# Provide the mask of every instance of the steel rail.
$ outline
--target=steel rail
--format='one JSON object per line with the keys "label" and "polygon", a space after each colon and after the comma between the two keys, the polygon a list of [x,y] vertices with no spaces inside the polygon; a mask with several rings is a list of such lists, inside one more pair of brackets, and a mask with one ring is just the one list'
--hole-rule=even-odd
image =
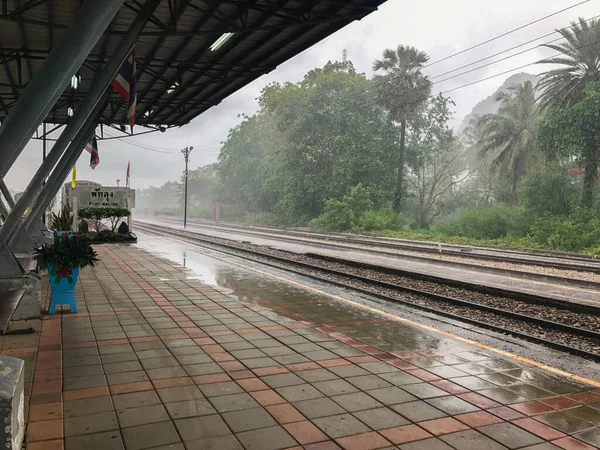
{"label": "steel rail", "polygon": [[[404,259],[425,263],[473,270],[486,273],[520,278],[526,280],[542,281],[562,285],[567,285],[590,289],[600,290],[600,282],[576,279],[560,276],[520,270],[479,265],[467,262],[453,261],[406,254],[402,253],[363,247],[359,248],[350,246],[354,243],[367,246],[366,242],[362,243],[352,239],[331,239],[328,234],[322,238],[313,236],[291,237],[284,232],[271,234],[267,233],[232,227],[237,233],[260,237],[266,237],[276,240],[310,244],[317,246],[338,249],[354,249],[366,253],[370,253],[381,256],[400,257]],[[226,228],[198,222],[188,219],[188,222],[196,223],[198,227],[222,231],[226,231]],[[502,256],[498,256],[492,261],[517,264],[512,258],[504,260]],[[367,243],[386,248],[396,248],[401,251],[396,245],[382,245],[376,241]],[[464,258],[474,258],[478,256],[465,253],[458,255],[448,255]],[[577,266],[577,268],[570,268],[567,270],[575,270],[580,272],[591,271]],[[438,250],[431,249],[428,253],[440,254]],[[537,263],[531,263],[527,265],[538,266],[542,265]],[[600,264],[596,269],[600,274]],[[412,249],[418,253],[421,249]],[[330,241],[338,241],[341,242],[337,244]],[[444,256],[449,254],[447,252],[443,252]],[[563,269],[563,267],[549,266]],[[311,241],[306,239],[316,239]]]}
{"label": "steel rail", "polygon": [[[499,246],[469,245],[450,244],[438,242],[410,239],[335,232],[320,232],[265,226],[244,225],[220,221],[217,227],[214,222],[200,219],[195,219],[197,223],[208,227],[237,229],[252,232],[269,232],[275,234],[293,235],[318,238],[329,240],[354,241],[364,241],[369,244],[378,243],[397,245],[406,245],[408,249],[419,251],[421,247],[432,249],[437,254],[441,245],[443,254],[450,250],[458,251],[457,255],[461,257],[471,257],[470,251],[486,251],[506,254],[510,255],[537,256],[551,258],[560,258],[580,262],[584,264],[595,263],[600,266],[600,258],[595,256],[577,253],[535,249],[523,250]],[[159,216],[161,220],[178,220],[168,216]]]}

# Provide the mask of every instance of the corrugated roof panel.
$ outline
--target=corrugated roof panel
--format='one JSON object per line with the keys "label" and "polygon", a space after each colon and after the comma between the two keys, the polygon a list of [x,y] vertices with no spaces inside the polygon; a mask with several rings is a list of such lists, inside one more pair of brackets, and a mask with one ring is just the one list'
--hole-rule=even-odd
{"label": "corrugated roof panel", "polygon": [[[369,13],[386,0],[257,0],[253,2],[217,1],[204,3],[196,0],[163,0],[141,34],[136,47],[138,66],[138,124],[167,126],[184,124],[240,88],[348,23]],[[50,49],[63,39],[68,25],[72,23],[81,0],[55,0],[38,3],[21,1],[22,10],[17,14],[14,0],[7,0],[8,15],[4,17],[0,8],[0,43],[9,71],[5,70],[0,56],[0,121],[7,115],[1,104],[9,105],[15,101],[14,88],[19,94],[23,89],[19,81],[28,83],[30,66],[34,75],[41,69]],[[144,0],[126,0],[110,28],[96,46],[80,70],[82,80],[77,92],[68,87],[46,121],[66,124],[68,104],[81,102],[106,59],[112,54]],[[103,118],[104,123],[123,123],[125,119],[125,102],[114,92]],[[222,47],[213,52],[208,48],[225,32],[234,33]],[[167,92],[176,83],[180,84],[173,91]]]}

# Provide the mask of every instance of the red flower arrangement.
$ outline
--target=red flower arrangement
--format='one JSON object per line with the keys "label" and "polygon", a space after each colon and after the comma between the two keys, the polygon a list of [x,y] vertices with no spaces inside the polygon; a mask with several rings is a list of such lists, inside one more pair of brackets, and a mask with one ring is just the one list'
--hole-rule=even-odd
{"label": "red flower arrangement", "polygon": [[67,278],[68,276],[72,275],[73,271],[67,266],[61,266],[56,269],[56,274],[63,278]]}

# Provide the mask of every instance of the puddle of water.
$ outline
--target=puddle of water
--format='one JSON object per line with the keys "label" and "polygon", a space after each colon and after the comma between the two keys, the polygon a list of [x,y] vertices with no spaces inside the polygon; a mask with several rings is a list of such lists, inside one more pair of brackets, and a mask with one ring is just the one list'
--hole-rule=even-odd
{"label": "puddle of water", "polygon": [[[247,271],[223,262],[193,250],[186,244],[172,241],[138,232],[138,242],[137,246],[151,253],[178,263],[190,271],[188,279],[197,280],[209,286],[218,288],[222,292],[236,297],[239,301],[247,303],[257,303],[256,298],[244,294],[244,292],[254,292],[261,293],[261,297],[270,299],[276,297],[289,299],[290,294],[289,287],[283,283],[270,280],[258,274]],[[314,297],[309,293],[296,288],[290,288],[296,291],[295,295],[301,293],[305,296]],[[315,295],[315,300],[319,299]]]}
{"label": "puddle of water", "polygon": [[[373,345],[393,346],[396,350],[404,350],[441,348],[450,345],[437,337],[402,323],[359,323],[372,318],[381,318],[381,316],[367,312],[304,289],[290,285],[218,260],[193,250],[192,245],[138,232],[138,247],[164,258],[174,261],[190,270],[189,279],[194,279],[213,287],[241,302],[257,304],[277,309],[281,307],[289,312],[296,313],[318,323],[329,323],[350,322],[351,325],[335,325],[339,331]],[[329,291],[327,287],[320,288]]]}

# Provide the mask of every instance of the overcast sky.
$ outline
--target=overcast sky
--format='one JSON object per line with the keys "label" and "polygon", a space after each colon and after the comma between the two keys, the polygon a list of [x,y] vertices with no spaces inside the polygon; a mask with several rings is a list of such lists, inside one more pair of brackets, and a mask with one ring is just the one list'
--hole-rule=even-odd
{"label": "overcast sky", "polygon": [[[78,178],[99,182],[105,185],[114,185],[117,178],[124,180],[128,161],[131,160],[132,188],[143,188],[152,185],[158,186],[168,180],[178,179],[184,166],[183,157],[178,149],[193,145],[190,161],[190,169],[214,162],[218,156],[219,143],[225,139],[229,129],[239,122],[238,113],[253,114],[257,108],[256,98],[265,85],[273,81],[298,81],[309,70],[330,60],[341,60],[343,50],[347,48],[348,56],[359,72],[372,76],[372,61],[380,57],[384,49],[393,48],[400,44],[414,46],[427,52],[433,62],[547,15],[576,4],[582,0],[418,0],[388,0],[380,9],[361,21],[350,25],[282,65],[270,74],[260,78],[182,128],[126,139],[99,141],[101,164],[93,172],[89,167],[89,155],[84,152],[77,166]],[[430,66],[425,71],[435,81],[434,92],[442,92],[507,71],[539,73],[544,66],[536,65],[517,70],[513,69],[549,56],[554,52],[533,47],[556,38],[556,34],[492,59],[488,62],[531,48],[529,52],[443,82],[438,81],[485,63],[469,67],[442,77],[433,78],[446,72],[562,28],[581,16],[587,19],[600,14],[600,0],[589,0],[588,2],[472,50]],[[447,93],[456,103],[455,126],[481,100],[493,93],[511,73]],[[23,190],[32,174],[41,162],[41,141],[31,141],[7,177],[8,186],[15,191]],[[140,144],[156,151],[139,148]]]}

